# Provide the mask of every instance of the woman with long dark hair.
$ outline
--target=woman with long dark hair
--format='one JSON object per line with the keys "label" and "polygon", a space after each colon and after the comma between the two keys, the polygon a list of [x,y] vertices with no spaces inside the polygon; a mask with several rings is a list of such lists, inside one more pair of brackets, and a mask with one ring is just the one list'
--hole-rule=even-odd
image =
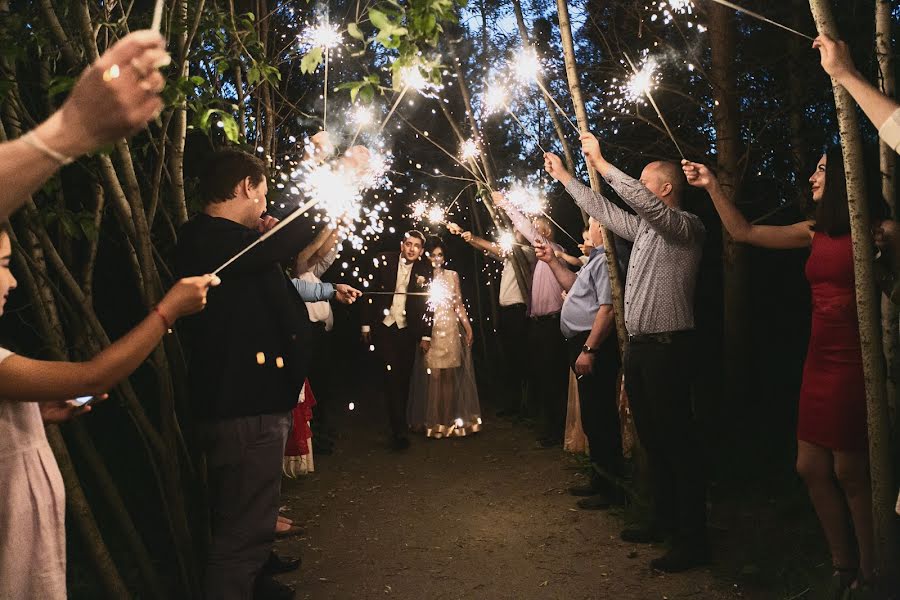
{"label": "woman with long dark hair", "polygon": [[815,218],[786,226],[751,225],[725,194],[708,167],[684,160],[683,167],[689,184],[707,190],[725,227],[736,241],[773,249],[811,248],[805,271],[812,291],[812,326],[801,386],[799,406],[797,471],[804,481],[830,547],[834,569],[832,598],[841,598],[848,590],[862,587],[873,575],[873,534],[871,493],[869,479],[865,389],[856,305],[852,245],[843,158],[839,148],[833,148],[821,157],[810,180]]}

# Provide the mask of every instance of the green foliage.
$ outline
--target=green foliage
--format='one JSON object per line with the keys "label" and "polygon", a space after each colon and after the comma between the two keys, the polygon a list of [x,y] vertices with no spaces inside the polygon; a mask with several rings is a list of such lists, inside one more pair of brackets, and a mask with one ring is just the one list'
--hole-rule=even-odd
{"label": "green foliage", "polygon": [[209,135],[213,115],[219,116],[215,126],[220,127],[228,140],[233,143],[237,143],[240,137],[240,133],[238,125],[234,117],[231,113],[221,109],[207,109],[197,114],[194,125]]}
{"label": "green foliage", "polygon": [[303,57],[301,61],[301,72],[305,74],[310,74],[314,72],[323,61],[324,57],[324,52],[323,48],[319,46],[320,47],[314,47],[307,52]]}

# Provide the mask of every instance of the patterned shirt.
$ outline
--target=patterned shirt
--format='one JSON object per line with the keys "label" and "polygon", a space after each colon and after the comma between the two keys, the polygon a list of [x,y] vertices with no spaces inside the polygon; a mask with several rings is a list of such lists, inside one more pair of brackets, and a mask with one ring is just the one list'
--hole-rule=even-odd
{"label": "patterned shirt", "polygon": [[695,287],[705,233],[705,227],[697,216],[682,210],[668,207],[641,183],[613,167],[605,177],[610,186],[636,211],[637,215],[630,214],[573,178],[566,185],[567,190],[581,208],[619,236],[634,242],[629,264],[625,294],[625,320],[628,333],[632,335],[647,334],[694,329],[693,307]]}

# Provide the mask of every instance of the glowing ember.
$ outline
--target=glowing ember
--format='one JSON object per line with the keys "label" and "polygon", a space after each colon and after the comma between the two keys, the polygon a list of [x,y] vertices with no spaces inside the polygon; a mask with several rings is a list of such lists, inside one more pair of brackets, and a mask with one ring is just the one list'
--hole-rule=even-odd
{"label": "glowing ember", "polygon": [[487,87],[484,94],[484,107],[486,114],[491,114],[505,108],[508,104],[508,98],[509,94],[506,88],[498,84],[494,84]]}
{"label": "glowing ember", "polygon": [[442,306],[447,306],[451,304],[453,299],[453,293],[449,286],[440,279],[434,279],[430,285],[429,292],[427,300],[427,304],[430,311],[435,311]]}
{"label": "glowing ember", "polygon": [[516,209],[525,215],[532,216],[543,214],[546,202],[542,193],[534,187],[527,187],[521,184],[514,184],[509,190],[506,195],[508,202]]}
{"label": "glowing ember", "polygon": [[427,213],[427,219],[433,224],[439,224],[444,222],[446,218],[445,212],[441,207],[437,205],[433,205],[428,209]]}
{"label": "glowing ember", "polygon": [[656,71],[657,65],[653,59],[648,58],[637,72],[632,75],[632,76],[622,89],[625,96],[629,101],[636,102],[642,100],[645,96],[653,91],[658,84],[658,75]]}
{"label": "glowing ember", "polygon": [[461,144],[460,153],[460,157],[463,161],[467,161],[471,159],[477,159],[480,155],[479,145],[476,139],[470,138]]}
{"label": "glowing ember", "polygon": [[536,81],[541,69],[541,64],[539,59],[535,50],[523,48],[515,56],[511,64],[512,71],[515,77],[522,83],[530,83]]}
{"label": "glowing ember", "polygon": [[342,36],[337,26],[326,24],[328,23],[321,23],[313,27],[308,28],[303,35],[302,38],[313,47],[319,47],[327,49],[333,48],[339,46],[342,42]]}
{"label": "glowing ember", "polygon": [[681,14],[689,14],[693,13],[694,9],[694,4],[692,0],[667,0],[667,2],[673,12]]}
{"label": "glowing ember", "polygon": [[514,233],[510,231],[503,231],[498,238],[497,243],[503,255],[508,255],[512,253],[516,242]]}
{"label": "glowing ember", "polygon": [[372,124],[375,120],[374,110],[370,107],[358,105],[354,110],[351,117],[354,123],[361,127]]}

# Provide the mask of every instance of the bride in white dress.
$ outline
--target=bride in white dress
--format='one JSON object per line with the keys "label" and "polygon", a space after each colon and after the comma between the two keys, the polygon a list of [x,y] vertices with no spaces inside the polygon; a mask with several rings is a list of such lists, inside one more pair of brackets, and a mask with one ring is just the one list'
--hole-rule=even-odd
{"label": "bride in white dress", "polygon": [[430,347],[427,352],[418,351],[411,380],[408,408],[408,421],[412,430],[425,432],[426,436],[436,438],[465,436],[480,431],[482,424],[478,395],[471,357],[473,331],[461,296],[458,272],[445,269],[445,249],[439,238],[429,242],[429,253],[434,269],[432,285],[442,286],[447,292],[447,299],[439,302],[433,308],[433,324]]}

